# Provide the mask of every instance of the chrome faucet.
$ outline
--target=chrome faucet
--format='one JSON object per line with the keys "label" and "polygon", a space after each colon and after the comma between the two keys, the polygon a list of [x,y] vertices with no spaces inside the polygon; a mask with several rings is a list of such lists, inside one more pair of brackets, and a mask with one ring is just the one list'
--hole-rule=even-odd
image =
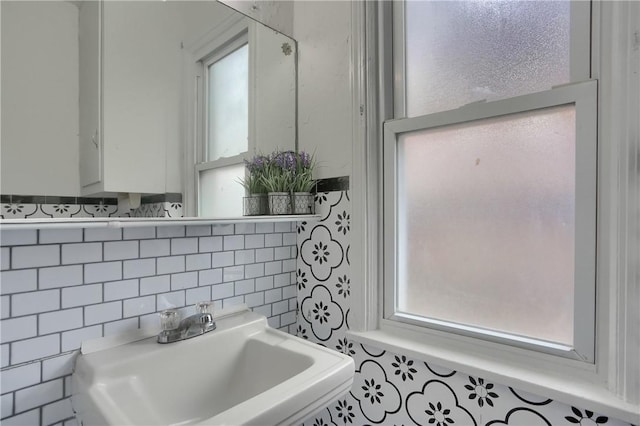
{"label": "chrome faucet", "polygon": [[181,320],[178,311],[174,309],[163,310],[160,314],[162,331],[158,334],[157,339],[158,343],[170,343],[195,337],[206,333],[215,329],[216,325],[214,321],[212,312],[213,302],[200,302],[195,305],[197,313]]}

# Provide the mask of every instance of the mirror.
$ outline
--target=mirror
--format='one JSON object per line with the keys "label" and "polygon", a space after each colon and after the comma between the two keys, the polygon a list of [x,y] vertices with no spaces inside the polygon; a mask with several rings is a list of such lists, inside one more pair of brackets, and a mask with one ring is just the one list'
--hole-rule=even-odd
{"label": "mirror", "polygon": [[[245,16],[225,5],[212,1],[8,1],[0,3],[1,26],[2,122],[0,146],[1,168],[1,218],[96,217],[146,216],[161,217],[184,216],[194,216],[197,209],[197,162],[206,163],[205,142],[207,131],[205,75],[207,60],[242,36],[248,43],[247,152],[220,158],[216,167],[240,163],[255,152],[269,152],[275,149],[296,149],[296,44],[294,40]],[[270,4],[279,2],[266,2],[258,7],[268,8]]]}

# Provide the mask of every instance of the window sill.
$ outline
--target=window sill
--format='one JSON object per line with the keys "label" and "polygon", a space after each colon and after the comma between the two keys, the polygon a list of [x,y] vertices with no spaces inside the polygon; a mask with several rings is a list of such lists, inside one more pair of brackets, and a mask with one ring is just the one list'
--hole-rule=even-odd
{"label": "window sill", "polygon": [[229,218],[190,217],[180,218],[99,218],[95,217],[83,218],[51,218],[29,219],[0,219],[0,229],[4,230],[27,229],[76,228],[122,228],[131,227],[164,226],[205,225],[225,225],[239,223],[289,222],[317,220],[321,215],[265,215],[261,216],[248,216]]}
{"label": "window sill", "polygon": [[625,402],[606,388],[606,384],[596,380],[594,368],[585,368],[581,371],[566,366],[564,360],[558,361],[559,367],[554,372],[544,371],[543,362],[534,357],[516,362],[517,356],[506,356],[502,350],[498,356],[495,348],[488,350],[482,347],[471,350],[460,350],[465,346],[454,338],[449,342],[444,339],[437,337],[427,343],[421,340],[418,333],[390,326],[388,330],[382,329],[363,332],[349,331],[346,336],[354,341],[411,357],[420,360],[485,378],[527,392],[540,395],[577,407],[586,408],[611,417],[634,424],[640,424],[640,406]]}

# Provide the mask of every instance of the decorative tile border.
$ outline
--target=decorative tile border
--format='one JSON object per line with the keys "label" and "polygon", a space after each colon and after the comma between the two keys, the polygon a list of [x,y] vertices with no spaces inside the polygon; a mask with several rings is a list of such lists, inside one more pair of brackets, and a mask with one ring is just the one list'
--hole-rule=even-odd
{"label": "decorative tile border", "polygon": [[118,198],[59,197],[55,196],[40,196],[2,195],[0,199],[0,218],[6,219],[39,218],[106,217],[183,217],[182,195],[169,193],[142,197],[140,208],[133,210],[123,210],[118,208]]}

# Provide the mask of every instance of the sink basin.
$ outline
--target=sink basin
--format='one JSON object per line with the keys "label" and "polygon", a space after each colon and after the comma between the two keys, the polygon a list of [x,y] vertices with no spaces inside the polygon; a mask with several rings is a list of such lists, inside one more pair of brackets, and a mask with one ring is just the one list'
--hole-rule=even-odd
{"label": "sink basin", "polygon": [[239,425],[246,424],[265,425],[296,424],[349,391],[353,381],[354,373],[354,361],[349,357],[269,327],[264,316],[247,311],[215,320],[218,329],[198,337],[165,345],[158,344],[153,337],[90,353],[82,353],[77,358],[72,380],[72,404],[79,420],[86,426],[97,424],[124,425]]}

